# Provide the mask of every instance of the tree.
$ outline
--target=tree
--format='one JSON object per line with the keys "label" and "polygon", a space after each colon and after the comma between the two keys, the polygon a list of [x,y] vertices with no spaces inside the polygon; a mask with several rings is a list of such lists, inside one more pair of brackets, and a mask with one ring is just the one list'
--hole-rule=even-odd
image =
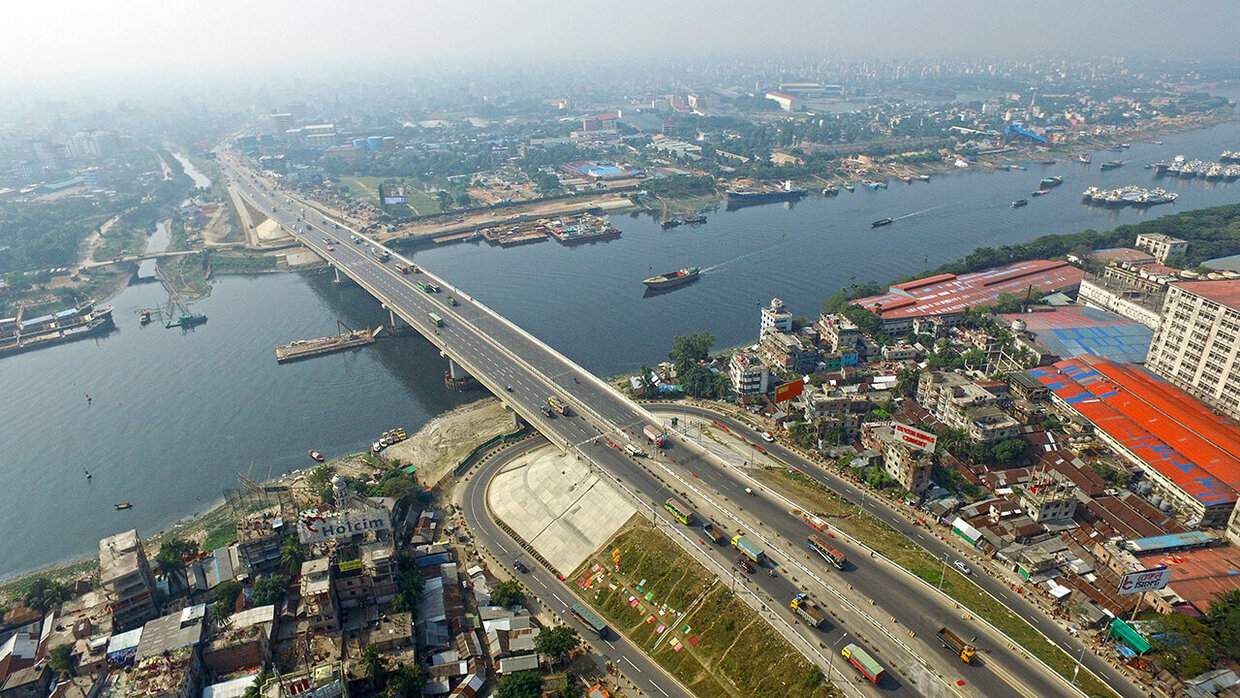
{"label": "tree", "polygon": [[1020,439],[1010,439],[995,444],[992,450],[992,454],[995,461],[1002,463],[1011,463],[1016,461],[1023,456],[1026,445],[1024,441]]}
{"label": "tree", "polygon": [[387,677],[387,685],[383,695],[387,698],[404,698],[421,695],[422,689],[426,681],[426,677],[421,665],[414,663],[401,665]]}
{"label": "tree", "polygon": [[440,209],[446,211],[452,207],[453,197],[448,191],[442,190],[436,192],[436,197],[440,206]]}
{"label": "tree", "polygon": [[156,563],[159,568],[165,575],[183,569],[188,560],[195,557],[199,554],[199,547],[197,542],[174,536],[171,536],[163,541],[158,552],[155,557]]}
{"label": "tree", "polygon": [[579,645],[579,638],[571,628],[564,625],[554,627],[544,627],[535,638],[534,643],[536,651],[555,658],[566,654]]}
{"label": "tree", "polygon": [[48,661],[48,666],[58,673],[59,677],[63,679],[77,675],[76,667],[72,655],[72,644],[61,644],[50,651]]}
{"label": "tree", "polygon": [[673,361],[678,378],[684,383],[683,374],[688,368],[709,357],[709,349],[714,340],[712,333],[704,331],[685,336],[675,336],[669,358]]}
{"label": "tree", "polygon": [[289,576],[282,574],[275,574],[260,578],[255,584],[252,598],[255,606],[263,606],[271,604],[278,604],[282,602],[290,582]]}
{"label": "tree", "polygon": [[413,478],[407,477],[403,475],[398,475],[384,480],[381,485],[382,496],[392,498],[403,501],[410,501],[417,495],[418,489],[416,482]]}
{"label": "tree", "polygon": [[1215,600],[1211,602],[1208,611],[1207,622],[1214,631],[1221,647],[1232,660],[1240,659],[1240,590],[1233,589],[1226,592],[1218,594]]}
{"label": "tree", "polygon": [[496,694],[497,698],[540,698],[543,680],[542,675],[535,671],[521,671],[506,676],[498,682]]}
{"label": "tree", "polygon": [[212,589],[212,598],[215,603],[218,604],[225,613],[231,613],[234,611],[237,597],[243,590],[241,583],[235,580],[225,580]]}
{"label": "tree", "polygon": [[897,376],[896,391],[899,395],[907,397],[914,397],[917,391],[921,373],[920,369],[913,367],[909,367],[900,370]]}
{"label": "tree", "polygon": [[301,565],[305,558],[305,553],[296,536],[290,535],[285,540],[280,549],[280,557],[281,563],[285,570],[290,574],[296,574],[300,571]]}
{"label": "tree", "polygon": [[498,583],[492,592],[491,596],[491,600],[494,605],[501,606],[510,606],[521,603],[524,598],[523,592],[519,583],[514,580],[507,580]]}
{"label": "tree", "polygon": [[42,576],[32,579],[22,599],[24,605],[41,612],[45,612],[55,607],[70,597],[71,593],[70,589],[64,585],[47,577]]}
{"label": "tree", "polygon": [[470,206],[473,202],[473,198],[468,192],[462,191],[457,194],[455,198],[457,205],[462,208]]}
{"label": "tree", "polygon": [[364,675],[377,685],[383,685],[386,680],[388,671],[387,664],[387,658],[382,655],[376,646],[370,645],[365,648],[362,653],[360,658],[360,662],[362,669]]}
{"label": "tree", "polygon": [[1179,676],[1193,676],[1210,670],[1219,654],[1219,644],[1213,630],[1209,625],[1183,614],[1173,612],[1169,614],[1160,614],[1154,620],[1155,631],[1150,634],[1152,644],[1159,650],[1155,660],[1159,667]]}

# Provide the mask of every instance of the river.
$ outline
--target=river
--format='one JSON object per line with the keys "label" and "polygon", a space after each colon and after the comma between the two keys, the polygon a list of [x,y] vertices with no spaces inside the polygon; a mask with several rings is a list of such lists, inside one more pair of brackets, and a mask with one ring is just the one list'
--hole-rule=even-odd
{"label": "river", "polygon": [[196,189],[204,190],[210,188],[211,184],[211,180],[193,165],[193,163],[183,154],[177,151],[170,151],[172,155],[182,166],[186,174],[190,177],[194,184]]}
{"label": "river", "polygon": [[[167,301],[158,284],[131,286],[113,300],[117,329],[109,335],[0,359],[0,475],[10,501],[0,508],[0,529],[14,532],[0,541],[0,577],[94,551],[99,538],[133,526],[146,537],[208,507],[243,474],[259,479],[312,464],[305,452],[312,447],[331,457],[362,450],[383,430],[401,425],[412,433],[440,412],[477,397],[446,392],[442,384],[443,359],[420,338],[385,340],[365,349],[282,366],[274,361],[275,344],[333,333],[337,317],[354,327],[374,326],[387,315],[356,286],[333,286],[328,275],[270,274],[216,279],[211,296],[193,304],[210,322],[189,332],[138,325],[137,310]],[[1189,209],[1240,202],[1240,184],[1171,179],[1158,184],[1181,194],[1177,203],[1147,210],[1090,208],[1079,203],[1085,186],[1156,185],[1143,164],[1177,155],[1214,160],[1222,149],[1240,149],[1240,121],[1162,138],[1163,146],[1136,142],[1124,153],[1095,153],[1093,166],[1027,164],[1027,171],[961,173],[829,198],[814,194],[800,202],[710,212],[707,225],[662,230],[649,214],[612,216],[622,238],[568,248],[549,242],[508,249],[466,243],[415,252],[414,259],[483,301],[596,374],[612,375],[664,359],[675,335],[706,329],[716,336],[716,347],[737,346],[757,339],[759,307],[779,296],[796,315],[816,316],[822,300],[851,282],[882,281],[956,259],[978,246],[1020,242],[1040,235],[1111,227]],[[688,264],[707,270],[697,282],[665,294],[645,298],[641,278]],[[1065,185],[1017,210],[1009,203],[1034,191],[1041,176],[1063,175]],[[1100,173],[1096,163],[1113,158],[1129,161],[1123,168]],[[871,230],[870,221],[887,216],[899,219],[890,226]],[[114,502],[132,501],[132,511],[114,511]]]}

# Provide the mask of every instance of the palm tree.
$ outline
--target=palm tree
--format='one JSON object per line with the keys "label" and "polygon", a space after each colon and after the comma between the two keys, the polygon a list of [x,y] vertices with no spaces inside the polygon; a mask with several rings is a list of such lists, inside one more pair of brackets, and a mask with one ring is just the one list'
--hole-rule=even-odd
{"label": "palm tree", "polygon": [[305,558],[305,552],[295,536],[289,536],[282,545],[280,549],[280,560],[285,569],[291,574],[296,575],[300,570],[301,565]]}

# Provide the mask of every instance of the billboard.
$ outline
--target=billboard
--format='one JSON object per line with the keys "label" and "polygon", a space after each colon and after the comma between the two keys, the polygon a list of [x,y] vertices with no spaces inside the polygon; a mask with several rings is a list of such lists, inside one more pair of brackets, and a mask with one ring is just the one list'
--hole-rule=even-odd
{"label": "billboard", "polygon": [[778,386],[775,390],[775,402],[780,402],[789,400],[802,394],[804,386],[804,382],[800,380],[795,381]]}
{"label": "billboard", "polygon": [[1125,574],[1119,584],[1118,593],[1124,595],[1159,590],[1165,587],[1170,579],[1173,568],[1163,567],[1165,568],[1144,570]]}
{"label": "billboard", "polygon": [[907,445],[924,451],[929,453],[933,453],[935,449],[937,439],[936,435],[896,422],[891,422],[896,436]]}
{"label": "billboard", "polygon": [[323,516],[315,514],[303,514],[298,524],[298,539],[303,544],[318,543],[338,538],[347,537],[366,532],[391,529],[391,519],[389,513],[382,509],[364,509],[339,512]]}

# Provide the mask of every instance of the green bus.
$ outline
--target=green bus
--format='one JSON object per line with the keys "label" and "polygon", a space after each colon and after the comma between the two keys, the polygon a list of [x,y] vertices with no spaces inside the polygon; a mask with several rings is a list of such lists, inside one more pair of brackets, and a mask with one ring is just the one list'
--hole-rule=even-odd
{"label": "green bus", "polygon": [[444,322],[442,318],[434,312],[429,312],[428,316],[431,322],[437,327],[444,327]]}
{"label": "green bus", "polygon": [[606,639],[608,634],[608,626],[592,611],[580,603],[574,603],[571,607],[570,611],[572,616],[590,629],[601,639]]}
{"label": "green bus", "polygon": [[673,498],[668,498],[664,504],[664,508],[673,515],[673,517],[682,523],[688,525],[694,521],[694,516],[691,511],[677,500]]}

